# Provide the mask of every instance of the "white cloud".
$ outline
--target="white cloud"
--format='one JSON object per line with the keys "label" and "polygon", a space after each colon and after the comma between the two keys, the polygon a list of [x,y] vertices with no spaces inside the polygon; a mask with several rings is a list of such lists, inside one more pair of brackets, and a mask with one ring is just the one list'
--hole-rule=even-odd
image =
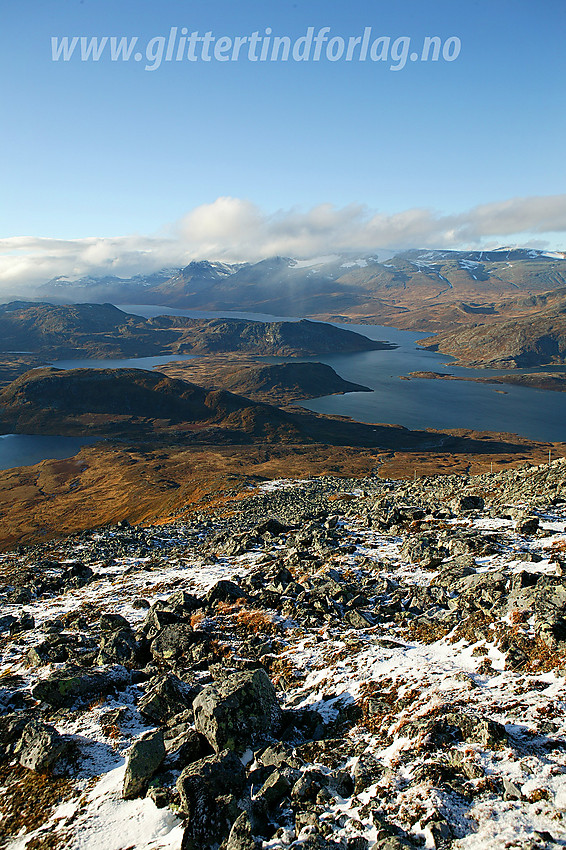
{"label": "white cloud", "polygon": [[71,240],[34,237],[15,237],[0,239],[0,290],[11,295],[33,293],[34,287],[56,276],[113,275],[124,277],[187,264],[191,259],[255,260],[274,255],[290,256],[303,259],[335,252],[388,252],[408,248],[458,248],[491,247],[503,241],[545,246],[550,234],[566,233],[566,194],[513,199],[481,205],[461,213],[445,215],[423,208],[410,209],[394,214],[375,212],[362,205],[353,204],[340,208],[324,203],[305,211],[295,208],[266,213],[249,200],[227,197],[196,207],[160,235],[150,236],[136,234],[111,238],[93,237]]}

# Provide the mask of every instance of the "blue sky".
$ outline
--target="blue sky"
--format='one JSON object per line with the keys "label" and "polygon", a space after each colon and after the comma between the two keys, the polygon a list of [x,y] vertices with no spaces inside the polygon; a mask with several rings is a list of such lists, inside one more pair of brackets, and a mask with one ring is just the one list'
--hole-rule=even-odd
{"label": "blue sky", "polygon": [[[353,204],[389,217],[417,207],[443,217],[511,199],[564,195],[566,4],[563,0],[395,0],[370,2],[323,0],[159,0],[3,0],[1,5],[0,58],[2,116],[0,233],[3,237],[102,238],[135,234],[171,237],[194,210],[223,196],[243,201],[267,217],[282,211],[305,211],[327,203],[339,210]],[[461,54],[455,62],[409,62],[401,71],[390,71],[387,63],[359,62],[164,62],[155,72],[145,71],[143,61],[51,62],[51,36],[138,36],[141,44],[155,36],[167,36],[172,26],[233,37],[272,28],[274,35],[302,36],[308,28],[331,27],[331,35],[355,36],[371,25],[373,36],[411,36],[411,48],[428,35],[461,38]],[[560,233],[542,233],[538,219],[522,225],[522,233],[564,248]]]}

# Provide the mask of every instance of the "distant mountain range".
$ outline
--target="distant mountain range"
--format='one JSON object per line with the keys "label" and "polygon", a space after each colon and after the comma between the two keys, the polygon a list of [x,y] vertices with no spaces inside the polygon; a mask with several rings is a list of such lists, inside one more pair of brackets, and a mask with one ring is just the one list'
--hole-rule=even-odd
{"label": "distant mountain range", "polygon": [[185,309],[261,312],[282,315],[369,321],[428,330],[460,323],[497,310],[501,303],[520,294],[540,293],[566,286],[566,252],[548,252],[532,249],[503,248],[491,251],[409,250],[380,262],[376,256],[352,256],[334,255],[307,261],[277,256],[254,263],[193,262],[181,269],[164,269],[150,275],[139,275],[126,279],[110,276],[81,278],[75,281],[60,277],[49,281],[40,289],[43,297],[62,302],[96,301],[123,304],[150,304]]}
{"label": "distant mountain range", "polygon": [[[457,357],[463,364],[509,368],[566,363],[566,253],[517,248],[503,248],[491,251],[406,251],[381,262],[374,256],[328,256],[309,261],[277,257],[254,263],[193,262],[182,269],[165,269],[151,275],[122,279],[115,277],[88,277],[73,281],[61,277],[44,285],[44,298],[59,302],[87,301],[92,303],[67,306],[15,302],[0,308],[0,351],[58,351],[60,357],[73,356],[72,350],[88,357],[135,356],[162,353],[217,353],[234,351],[276,356],[316,354],[381,346],[363,339],[330,338],[335,329],[319,325],[275,323],[268,325],[244,320],[199,320],[163,315],[149,320],[115,311],[111,303],[215,311],[261,313],[293,317],[306,316],[324,321],[384,324],[438,335],[424,344]],[[69,353],[61,351],[65,339]]]}

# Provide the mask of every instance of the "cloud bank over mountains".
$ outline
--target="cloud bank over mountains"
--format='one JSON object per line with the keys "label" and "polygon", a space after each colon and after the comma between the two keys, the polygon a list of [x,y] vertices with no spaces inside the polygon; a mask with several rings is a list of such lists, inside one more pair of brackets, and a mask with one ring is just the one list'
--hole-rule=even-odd
{"label": "cloud bank over mountains", "polygon": [[71,239],[20,236],[0,239],[0,292],[12,294],[31,294],[35,287],[54,277],[63,276],[73,279],[87,275],[128,277],[140,273],[150,273],[162,268],[183,266],[192,260],[254,261],[276,255],[305,259],[331,253],[379,253],[382,258],[400,250],[415,248],[487,249],[502,244],[519,244],[539,248],[554,247],[564,250],[566,227],[566,194],[549,196],[515,198],[481,205],[459,214],[441,214],[425,207],[389,214],[374,211],[363,205],[353,204],[338,208],[325,202],[306,211],[291,209],[268,213],[246,199],[222,197],[193,209],[179,221],[150,236],[135,234],[116,237],[94,237]]}

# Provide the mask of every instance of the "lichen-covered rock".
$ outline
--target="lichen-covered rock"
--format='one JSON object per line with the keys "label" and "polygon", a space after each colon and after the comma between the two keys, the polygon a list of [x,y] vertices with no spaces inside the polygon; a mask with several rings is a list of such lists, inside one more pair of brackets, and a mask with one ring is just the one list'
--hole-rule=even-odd
{"label": "lichen-covered rock", "polygon": [[189,624],[181,623],[173,623],[164,626],[151,643],[151,650],[152,654],[158,661],[173,662],[182,656],[186,655],[194,645],[199,643],[206,639],[206,635],[200,632],[193,630]]}
{"label": "lichen-covered rock", "polygon": [[68,748],[69,744],[54,727],[36,720],[31,720],[25,727],[15,749],[15,753],[18,757],[20,764],[24,767],[39,772],[43,772],[50,768]]}
{"label": "lichen-covered rock", "polygon": [[277,732],[281,721],[281,711],[273,685],[264,670],[260,668],[227,676],[223,681],[206,686],[193,703],[196,728],[205,736],[217,753],[225,748],[242,752],[259,737],[269,737]]}
{"label": "lichen-covered rock", "polygon": [[250,820],[248,813],[244,811],[238,817],[232,826],[226,846],[226,850],[255,850],[261,845],[254,837]]}
{"label": "lichen-covered rock", "polygon": [[179,793],[181,810],[188,816],[188,824],[183,837],[182,850],[206,850],[213,847],[229,835],[232,825],[243,810],[238,804],[238,799],[242,793],[246,779],[246,772],[240,760],[233,752],[225,751],[220,754],[201,759],[185,768],[181,773],[176,784]]}
{"label": "lichen-covered rock", "polygon": [[118,663],[128,667],[135,665],[139,654],[139,647],[134,635],[129,627],[116,630],[102,636],[99,653],[97,659],[98,664]]}
{"label": "lichen-covered rock", "polygon": [[131,683],[131,675],[123,666],[117,665],[101,671],[85,673],[79,668],[70,666],[62,668],[47,678],[39,680],[32,688],[31,692],[33,697],[56,707],[70,705],[78,699],[91,698],[107,694],[114,690],[118,690],[125,687]]}
{"label": "lichen-covered rock", "polygon": [[152,730],[141,737],[134,743],[129,751],[124,779],[122,794],[124,799],[134,799],[144,795],[150,780],[160,767],[166,756],[163,733],[161,730]]}
{"label": "lichen-covered rock", "polygon": [[195,697],[201,689],[197,686],[191,688],[174,675],[170,674],[151,682],[150,686],[138,704],[138,709],[143,716],[157,723],[163,723],[178,714],[190,708]]}

